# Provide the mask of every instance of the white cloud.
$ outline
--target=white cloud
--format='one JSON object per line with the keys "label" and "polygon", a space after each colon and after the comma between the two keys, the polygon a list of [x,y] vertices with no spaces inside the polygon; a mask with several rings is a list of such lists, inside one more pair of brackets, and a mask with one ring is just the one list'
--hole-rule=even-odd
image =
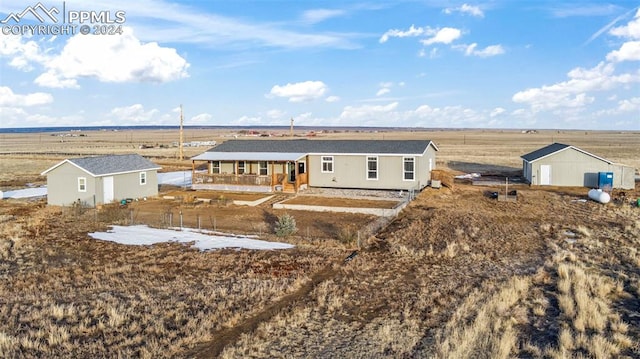
{"label": "white cloud", "polygon": [[377,91],[376,96],[381,96],[391,92],[391,90],[387,87],[383,87]]}
{"label": "white cloud", "polygon": [[640,9],[638,9],[633,19],[623,26],[617,27],[610,29],[608,33],[611,35],[631,41],[624,42],[618,50],[611,51],[606,57],[608,61],[618,62],[625,61],[640,61]]}
{"label": "white cloud", "polygon": [[452,127],[463,126],[473,126],[473,124],[477,124],[486,119],[485,115],[474,110],[460,106],[432,107],[428,105],[422,105],[415,109],[411,114],[419,119],[419,123],[423,126],[429,126],[430,123],[436,127],[450,126]]}
{"label": "white cloud", "polygon": [[273,86],[270,92],[270,96],[289,98],[289,102],[301,102],[308,101],[320,98],[328,91],[328,86],[321,81],[304,81],[306,82],[290,83],[282,86],[278,85]]}
{"label": "white cloud", "polygon": [[158,113],[158,109],[153,109],[145,111],[143,104],[134,104],[134,105],[123,107],[117,107],[111,110],[110,116],[116,118],[118,123],[123,125],[130,124],[134,124],[147,123]]}
{"label": "white cloud", "polygon": [[24,41],[24,37],[19,35],[2,35],[0,38],[0,57],[5,57],[10,58],[9,66],[24,71],[29,71],[33,70],[32,63],[41,63],[46,61],[46,56],[38,43],[33,40]]}
{"label": "white cloud", "polygon": [[559,18],[579,16],[591,17],[598,16],[604,16],[613,14],[619,11],[620,7],[616,5],[608,4],[592,4],[582,3],[578,6],[574,3],[568,3],[564,5],[560,2],[558,2],[559,6],[550,8],[552,15]]}
{"label": "white cloud", "polygon": [[129,28],[124,28],[124,33],[118,36],[82,35],[76,35],[69,39],[61,53],[46,60],[44,65],[48,70],[34,80],[38,85],[49,87],[78,87],[77,78],[94,78],[102,82],[151,82],[160,83],[180,79],[188,76],[186,71],[189,65],[173,48],[162,47],[155,43],[142,43],[133,35],[133,31]]}
{"label": "white cloud", "polygon": [[327,102],[331,103],[340,101],[340,97],[336,96],[329,96],[324,100]]}
{"label": "white cloud", "polygon": [[[351,41],[355,34],[334,32],[320,33],[316,32],[310,33],[288,30],[289,22],[276,23],[272,21],[258,21],[253,18],[249,20],[243,14],[237,17],[225,16],[204,10],[205,6],[182,4],[174,1],[160,0],[140,0],[138,1],[123,1],[103,3],[103,8],[119,8],[126,10],[127,22],[134,26],[139,39],[143,41],[157,41],[161,43],[180,43],[203,44],[210,48],[232,47],[236,49],[253,49],[264,47],[291,48],[353,48],[358,46]],[[87,4],[80,0],[66,0],[67,8],[86,8]]]}
{"label": "white cloud", "polygon": [[640,97],[634,97],[634,98],[622,100],[618,102],[619,107],[618,107],[620,111],[627,112],[636,111],[640,111]]}
{"label": "white cloud", "polygon": [[75,78],[62,78],[54,71],[50,70],[38,76],[33,82],[42,87],[55,88],[80,88]]}
{"label": "white cloud", "polygon": [[[438,43],[449,44],[462,36],[462,32],[460,29],[448,27],[441,28],[421,27],[416,27],[412,24],[409,29],[405,31],[404,30],[392,29],[387,31],[380,37],[379,42],[383,43],[387,42],[390,38],[395,37],[399,38],[424,36],[428,38],[420,40],[423,45],[427,46]],[[421,56],[425,55],[423,52]]]}
{"label": "white cloud", "polygon": [[242,116],[235,121],[236,124],[241,125],[249,125],[264,124],[261,116],[248,116],[244,115],[246,116]]}
{"label": "white cloud", "polygon": [[640,61],[640,41],[629,41],[622,44],[619,50],[615,50],[610,52],[605,58],[609,61],[617,62],[626,61]]}
{"label": "white cloud", "polygon": [[[380,96],[387,94],[391,92],[391,88],[395,85],[393,82],[381,82],[379,85],[379,89],[376,94],[377,97]],[[405,85],[404,81],[397,84],[397,85],[401,87]]]}
{"label": "white cloud", "polygon": [[272,119],[279,119],[283,118],[286,114],[286,112],[278,109],[274,109],[267,111],[267,117],[271,118]]}
{"label": "white cloud", "polygon": [[321,22],[331,18],[342,16],[345,14],[345,10],[331,9],[315,9],[311,10],[306,10],[302,15],[302,21],[309,24],[313,24]]}
{"label": "white cloud", "polygon": [[634,17],[627,25],[613,28],[608,31],[611,35],[628,39],[640,39],[640,9],[637,9],[636,13]]}
{"label": "white cloud", "polygon": [[592,91],[599,91],[610,90],[619,86],[633,83],[640,82],[640,71],[636,71],[636,73],[614,74],[615,69],[613,64],[602,62],[595,67],[590,69],[578,68],[573,69],[567,74],[569,80],[537,88],[533,88],[518,92],[512,96],[512,101],[519,103],[526,103],[532,106],[533,111],[554,109],[560,107],[574,107],[583,106],[592,102],[594,98],[586,95],[586,93]]}
{"label": "white cloud", "polygon": [[395,110],[398,106],[398,102],[393,102],[386,105],[365,105],[356,107],[354,106],[346,106],[340,116],[340,120],[348,120],[355,121],[352,123],[361,123],[358,121],[384,120],[384,117],[380,117]]}
{"label": "white cloud", "polygon": [[92,123],[87,121],[81,114],[75,115],[59,116],[59,117],[36,113],[29,113],[22,108],[14,107],[4,107],[0,106],[0,118],[2,118],[2,126],[8,128],[18,127],[59,126],[62,124],[73,126],[78,125],[106,125],[105,121],[101,120]]}
{"label": "white cloud", "polygon": [[420,27],[416,27],[412,24],[409,29],[405,31],[396,29],[389,30],[383,34],[379,40],[380,43],[384,43],[388,41],[392,37],[396,37],[400,38],[407,37],[414,37],[419,36],[432,30],[428,27],[424,28]]}
{"label": "white cloud", "polygon": [[207,113],[202,113],[192,117],[189,121],[189,123],[194,124],[206,124],[212,119],[212,115]]}
{"label": "white cloud", "polygon": [[499,107],[497,107],[490,111],[490,117],[495,117],[500,115],[506,112],[506,109]]}
{"label": "white cloud", "polygon": [[431,37],[427,39],[421,40],[421,43],[426,46],[431,45],[437,43],[449,44],[459,38],[462,34],[461,30],[455,28],[445,27],[440,29]]}
{"label": "white cloud", "polygon": [[53,97],[51,94],[40,92],[31,93],[31,94],[22,95],[14,93],[11,88],[4,86],[0,86],[0,107],[28,107],[41,105],[48,104],[53,102]]}
{"label": "white cloud", "polygon": [[463,14],[466,14],[477,17],[484,17],[484,14],[480,7],[471,5],[465,3],[459,7],[451,8],[446,8],[442,11],[447,14],[451,14],[455,12],[459,12]]}
{"label": "white cloud", "polygon": [[453,46],[453,48],[463,50],[465,54],[465,56],[469,56],[488,57],[500,55],[505,53],[504,48],[500,45],[494,45],[488,46],[483,49],[477,49],[477,43],[473,43],[469,45],[459,45]]}

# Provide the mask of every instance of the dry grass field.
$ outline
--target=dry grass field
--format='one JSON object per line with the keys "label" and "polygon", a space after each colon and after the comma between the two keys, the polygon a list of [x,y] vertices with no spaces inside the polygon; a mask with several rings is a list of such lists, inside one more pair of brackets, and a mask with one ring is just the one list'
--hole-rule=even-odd
{"label": "dry grass field", "polygon": [[[365,215],[273,211],[269,206],[247,207],[225,203],[195,204],[188,201],[153,200],[121,208],[107,206],[99,211],[74,211],[46,206],[42,200],[0,200],[0,358],[134,357],[151,358],[270,358],[275,357],[348,358],[640,358],[640,209],[625,203],[582,202],[587,189],[513,187],[518,190],[518,202],[499,202],[485,195],[500,188],[456,183],[455,188],[425,189],[390,223]],[[516,172],[521,166],[519,156],[554,141],[572,144],[606,158],[639,168],[640,164],[640,136],[636,133],[565,131],[541,131],[529,135],[516,131],[458,131],[336,132],[320,134],[321,138],[428,138],[437,142],[439,167],[452,171],[492,173]],[[175,136],[167,131],[89,132],[84,137],[63,137],[46,134],[0,134],[0,190],[18,188],[28,183],[44,183],[39,173],[71,154],[88,154],[137,152],[150,158],[169,170],[191,167],[190,160],[176,161],[176,149],[168,146]],[[296,249],[271,251],[225,250],[202,252],[174,243],[137,247],[94,240],[87,233],[106,229],[112,224],[144,223],[166,227],[166,212],[185,214],[185,226],[201,226],[236,233],[260,234],[263,239],[295,243]],[[272,234],[275,220],[286,212],[296,219],[299,232],[283,239]],[[187,140],[226,140],[234,133],[209,130],[187,132]],[[202,152],[205,148],[187,148],[187,157]],[[138,149],[139,144],[157,144],[165,148]],[[360,250],[351,261],[344,260],[355,248]],[[640,187],[627,195],[640,198]],[[353,234],[360,230],[363,234],[359,242]]]}

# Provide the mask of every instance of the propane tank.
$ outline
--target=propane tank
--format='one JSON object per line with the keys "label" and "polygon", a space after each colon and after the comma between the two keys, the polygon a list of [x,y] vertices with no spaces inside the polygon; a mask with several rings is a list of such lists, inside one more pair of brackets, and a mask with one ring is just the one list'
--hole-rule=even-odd
{"label": "propane tank", "polygon": [[610,195],[607,193],[602,191],[602,189],[590,189],[588,193],[589,198],[597,202],[599,202],[605,204],[609,202],[610,200]]}

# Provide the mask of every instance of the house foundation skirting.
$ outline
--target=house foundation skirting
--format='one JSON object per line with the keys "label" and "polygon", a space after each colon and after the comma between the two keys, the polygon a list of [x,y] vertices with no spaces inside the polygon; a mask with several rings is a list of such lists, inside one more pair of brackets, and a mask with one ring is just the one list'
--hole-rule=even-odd
{"label": "house foundation skirting", "polygon": [[219,184],[196,184],[192,184],[192,189],[197,190],[214,190],[223,191],[246,192],[253,192],[268,193],[273,192],[271,186],[245,186],[241,185]]}

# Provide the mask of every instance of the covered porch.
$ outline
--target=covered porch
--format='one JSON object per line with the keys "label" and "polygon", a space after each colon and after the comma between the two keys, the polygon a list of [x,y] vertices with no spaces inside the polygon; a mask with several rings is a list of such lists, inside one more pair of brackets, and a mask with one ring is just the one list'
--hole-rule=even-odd
{"label": "covered porch", "polygon": [[192,158],[192,189],[262,192],[278,192],[295,193],[306,188],[308,181],[306,154],[298,153],[254,153],[220,152],[207,152]]}

